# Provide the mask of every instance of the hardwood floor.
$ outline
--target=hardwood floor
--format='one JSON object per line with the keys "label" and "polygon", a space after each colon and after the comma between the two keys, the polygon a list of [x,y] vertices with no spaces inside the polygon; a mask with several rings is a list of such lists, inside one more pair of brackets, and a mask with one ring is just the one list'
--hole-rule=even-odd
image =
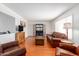
{"label": "hardwood floor", "polygon": [[27,54],[25,55],[30,56],[55,56],[55,48],[52,48],[49,43],[48,43],[46,38],[45,37],[45,42],[44,46],[35,45],[35,37],[28,37],[26,40],[25,46],[27,51]]}

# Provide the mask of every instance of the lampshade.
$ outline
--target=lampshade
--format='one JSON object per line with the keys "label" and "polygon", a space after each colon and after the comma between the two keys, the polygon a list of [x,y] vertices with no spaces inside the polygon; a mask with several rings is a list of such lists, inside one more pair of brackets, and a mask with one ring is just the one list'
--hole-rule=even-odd
{"label": "lampshade", "polygon": [[69,29],[73,27],[72,26],[71,23],[64,23],[64,27],[65,29]]}

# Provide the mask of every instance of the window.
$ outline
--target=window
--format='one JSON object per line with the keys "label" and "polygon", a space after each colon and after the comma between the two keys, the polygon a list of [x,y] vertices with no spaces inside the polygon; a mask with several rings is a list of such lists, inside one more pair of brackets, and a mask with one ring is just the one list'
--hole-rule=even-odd
{"label": "window", "polygon": [[[55,31],[58,32],[64,33],[67,34],[66,31],[66,29],[64,27],[64,23],[71,23],[71,27],[72,25],[72,16],[70,16],[65,18],[61,20],[60,20],[55,23]],[[71,39],[72,39],[72,28],[70,29],[68,29],[68,38]]]}

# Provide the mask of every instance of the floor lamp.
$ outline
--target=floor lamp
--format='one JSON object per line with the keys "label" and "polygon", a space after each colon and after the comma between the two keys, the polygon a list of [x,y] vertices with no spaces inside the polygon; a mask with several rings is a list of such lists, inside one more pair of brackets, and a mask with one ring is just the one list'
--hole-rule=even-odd
{"label": "floor lamp", "polygon": [[64,27],[66,30],[67,36],[67,40],[68,38],[68,30],[71,29],[72,25],[71,27],[71,23],[67,22],[68,23],[64,23]]}

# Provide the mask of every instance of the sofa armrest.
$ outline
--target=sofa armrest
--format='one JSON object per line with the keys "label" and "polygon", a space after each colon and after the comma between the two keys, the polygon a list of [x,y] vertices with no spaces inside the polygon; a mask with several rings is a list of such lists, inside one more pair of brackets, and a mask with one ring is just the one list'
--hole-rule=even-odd
{"label": "sofa armrest", "polygon": [[25,55],[26,51],[26,49],[24,48],[19,48],[14,50],[1,54],[1,56],[20,56]]}
{"label": "sofa armrest", "polygon": [[52,38],[53,42],[61,42],[60,38]]}
{"label": "sofa armrest", "polygon": [[67,50],[57,47],[56,50],[56,56],[77,56],[77,55]]}
{"label": "sofa armrest", "polygon": [[18,46],[18,41],[14,40],[16,41],[12,41],[7,43],[2,44],[2,47],[4,51],[6,49],[14,46]]}
{"label": "sofa armrest", "polygon": [[61,40],[61,38],[54,38],[53,36],[53,40]]}
{"label": "sofa armrest", "polygon": [[64,43],[60,43],[59,47],[72,52],[75,53],[76,53],[76,47],[70,44]]}
{"label": "sofa armrest", "polygon": [[53,36],[50,34],[46,34],[46,36]]}
{"label": "sofa armrest", "polygon": [[2,45],[0,45],[0,56],[3,52]]}
{"label": "sofa armrest", "polygon": [[77,55],[70,52],[71,53],[66,53],[62,52],[64,53],[60,53],[60,56],[77,56]]}

